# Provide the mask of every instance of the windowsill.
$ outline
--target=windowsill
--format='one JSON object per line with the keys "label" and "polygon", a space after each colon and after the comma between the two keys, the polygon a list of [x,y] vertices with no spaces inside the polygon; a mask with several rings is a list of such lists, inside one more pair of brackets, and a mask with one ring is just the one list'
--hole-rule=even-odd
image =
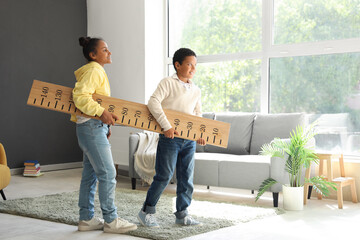
{"label": "windowsill", "polygon": [[354,156],[348,155],[344,155],[344,162],[356,163],[360,163],[360,156]]}

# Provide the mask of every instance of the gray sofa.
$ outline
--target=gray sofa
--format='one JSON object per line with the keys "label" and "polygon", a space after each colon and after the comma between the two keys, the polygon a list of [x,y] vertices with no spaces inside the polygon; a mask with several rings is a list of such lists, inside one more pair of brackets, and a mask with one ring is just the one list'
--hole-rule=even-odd
{"label": "gray sofa", "polygon": [[[274,207],[278,207],[278,194],[281,190],[281,185],[289,182],[288,177],[284,170],[284,161],[278,158],[273,158],[266,156],[259,155],[262,145],[266,143],[270,143],[274,138],[290,138],[290,133],[296,126],[305,124],[305,114],[301,113],[271,114],[247,113],[229,112],[231,113],[206,113],[202,115],[204,117],[230,123],[231,127],[227,149],[210,145],[202,146],[198,145],[195,156],[194,184],[210,186],[214,186],[234,188],[254,190],[258,190],[263,180],[271,177],[279,182],[272,186],[270,190],[273,194],[273,201]],[[129,175],[132,180],[132,188],[135,189],[136,185],[136,179],[139,178],[134,169],[134,154],[137,148],[139,137],[137,134],[131,134],[129,140]]]}

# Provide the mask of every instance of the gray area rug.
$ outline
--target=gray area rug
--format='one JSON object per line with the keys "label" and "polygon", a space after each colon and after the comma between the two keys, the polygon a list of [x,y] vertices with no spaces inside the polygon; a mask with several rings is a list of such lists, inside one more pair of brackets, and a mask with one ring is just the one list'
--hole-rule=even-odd
{"label": "gray area rug", "polygon": [[[193,200],[188,212],[195,218],[205,225],[198,227],[181,226],[174,224],[176,216],[174,216],[176,196],[171,194],[163,194],[158,203],[156,217],[161,227],[156,229],[145,228],[140,225],[136,217],[145,199],[146,195],[145,191],[116,188],[116,204],[119,216],[131,222],[138,224],[138,229],[126,234],[152,239],[179,239],[227,227],[257,219],[263,218],[267,216],[272,216],[283,213],[283,211],[275,208],[266,208],[226,203],[197,200]],[[78,198],[78,192],[72,192],[32,198],[28,198],[0,201],[0,212],[57,222],[73,225],[77,225],[78,221],[78,208],[77,204]],[[101,217],[101,213],[97,195],[96,198],[95,207],[96,211],[95,215]]]}

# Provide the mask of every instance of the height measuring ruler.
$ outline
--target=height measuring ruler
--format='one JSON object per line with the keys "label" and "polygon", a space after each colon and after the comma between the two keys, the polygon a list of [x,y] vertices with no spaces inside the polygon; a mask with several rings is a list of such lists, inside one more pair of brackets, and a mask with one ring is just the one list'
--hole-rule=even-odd
{"label": "height measuring ruler", "polygon": [[[204,138],[207,144],[214,145],[225,148],[227,147],[230,128],[230,124],[214,120],[204,118],[172,110],[164,109],[165,114],[168,120],[179,134],[175,137],[196,141],[200,138]],[[115,123],[123,125],[154,132],[163,133],[161,128],[149,111],[146,105],[97,94],[93,94],[93,99],[110,112],[120,117]],[[86,117],[99,119],[98,117],[88,116],[75,107],[72,97],[72,88],[45,82],[34,80],[27,103],[29,105],[70,114],[74,114]]]}

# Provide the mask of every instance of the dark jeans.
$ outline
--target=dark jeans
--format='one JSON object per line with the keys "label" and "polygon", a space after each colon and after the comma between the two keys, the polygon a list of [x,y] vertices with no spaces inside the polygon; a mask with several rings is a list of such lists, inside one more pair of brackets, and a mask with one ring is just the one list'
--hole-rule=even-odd
{"label": "dark jeans", "polygon": [[190,204],[192,199],[193,189],[194,158],[196,146],[196,142],[175,137],[174,139],[167,138],[162,134],[160,134],[157,150],[155,167],[156,173],[154,177],[153,182],[148,190],[146,199],[143,208],[144,212],[154,214],[156,211],[155,207],[161,195],[171,179],[176,167],[177,187],[177,192],[176,208],[177,212],[175,214],[177,218],[184,218],[187,214],[187,208]]}

